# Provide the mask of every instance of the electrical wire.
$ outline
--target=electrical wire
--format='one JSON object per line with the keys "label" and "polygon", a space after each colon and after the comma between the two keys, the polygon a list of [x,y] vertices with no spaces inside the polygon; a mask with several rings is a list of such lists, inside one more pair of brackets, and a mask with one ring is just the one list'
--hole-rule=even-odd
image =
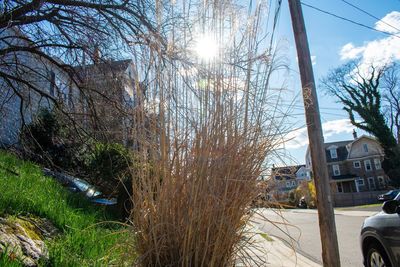
{"label": "electrical wire", "polygon": [[390,27],[391,27],[399,32],[400,32],[400,29],[384,21],[372,14],[351,3],[349,3],[349,2],[345,0],[340,0],[343,2],[364,13],[382,23]]}
{"label": "electrical wire", "polygon": [[341,16],[337,15],[333,13],[308,4],[303,2],[301,2],[301,4],[312,9],[316,10],[320,12],[334,17],[348,22],[365,28],[378,32],[382,33],[387,35],[396,37],[400,39],[400,36],[393,34],[392,33],[376,29],[372,27],[355,21]]}

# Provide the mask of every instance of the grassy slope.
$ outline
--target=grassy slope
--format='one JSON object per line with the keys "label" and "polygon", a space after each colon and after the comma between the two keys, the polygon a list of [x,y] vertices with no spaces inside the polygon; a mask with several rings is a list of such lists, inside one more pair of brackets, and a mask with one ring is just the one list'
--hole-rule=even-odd
{"label": "grassy slope", "polygon": [[[127,233],[122,233],[123,229],[114,223],[108,224],[98,223],[107,219],[103,209],[95,207],[78,195],[69,192],[51,178],[43,176],[40,168],[33,164],[19,160],[8,153],[0,150],[0,214],[32,214],[49,219],[63,232],[60,236],[49,242],[50,262],[42,265],[61,266],[103,266],[115,264],[120,265],[121,253],[127,249],[120,245],[127,241]],[[19,173],[18,177],[5,169],[4,167]],[[2,257],[0,258],[1,265]]]}

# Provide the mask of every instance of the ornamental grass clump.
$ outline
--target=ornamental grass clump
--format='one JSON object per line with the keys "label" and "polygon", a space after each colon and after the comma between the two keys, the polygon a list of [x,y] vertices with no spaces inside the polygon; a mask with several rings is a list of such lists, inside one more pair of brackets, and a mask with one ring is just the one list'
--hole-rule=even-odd
{"label": "ornamental grass clump", "polygon": [[[160,12],[159,22],[168,21],[169,25],[181,25],[177,27],[165,27],[169,37],[167,55],[154,48],[148,48],[136,53],[139,70],[137,80],[144,73],[145,81],[137,89],[139,100],[134,112],[132,138],[135,142],[137,166],[133,173],[132,198],[133,206],[130,219],[136,238],[135,243],[137,254],[136,264],[140,266],[249,266],[253,264],[265,265],[256,257],[249,257],[248,248],[254,245],[249,237],[249,220],[253,214],[252,203],[263,191],[257,184],[270,162],[275,150],[280,147],[283,135],[289,127],[284,123],[288,110],[281,98],[282,88],[269,86],[271,74],[282,66],[270,35],[260,28],[267,18],[260,15],[268,13],[268,6],[262,5],[246,9],[231,1],[205,2],[200,5],[184,1],[178,3],[166,13]],[[198,46],[206,41],[217,42],[210,50]],[[142,95],[143,87],[146,95]]]}
{"label": "ornamental grass clump", "polygon": [[246,132],[237,132],[229,121],[215,120],[212,127],[203,129],[195,135],[192,141],[181,144],[173,148],[175,156],[170,162],[157,164],[154,175],[161,177],[162,182],[158,184],[158,180],[150,176],[141,180],[133,194],[135,206],[132,220],[135,226],[139,259],[142,266],[233,266],[240,252],[246,245],[246,226],[252,213],[250,207],[251,202],[259,193],[257,187],[257,179],[261,173],[263,160],[269,145],[268,141],[257,138],[257,129],[252,129]]}

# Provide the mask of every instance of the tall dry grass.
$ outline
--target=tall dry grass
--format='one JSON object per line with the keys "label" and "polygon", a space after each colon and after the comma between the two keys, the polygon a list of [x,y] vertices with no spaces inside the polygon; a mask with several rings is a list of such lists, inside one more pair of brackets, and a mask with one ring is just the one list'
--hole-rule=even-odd
{"label": "tall dry grass", "polygon": [[[247,256],[247,247],[254,245],[249,242],[247,226],[253,212],[250,205],[260,192],[258,181],[272,155],[281,142],[281,134],[287,110],[280,106],[282,90],[270,86],[270,75],[280,66],[276,51],[272,46],[271,35],[261,29],[264,24],[269,6],[259,2],[247,10],[230,1],[220,1],[192,2],[182,1],[169,8],[159,10],[159,21],[173,21],[170,28],[168,58],[156,49],[136,51],[137,62],[147,65],[137,72],[145,77],[146,97],[136,108],[134,138],[138,143],[138,159],[142,168],[135,170],[132,199],[134,207],[130,218],[136,235],[137,266],[233,266],[239,264],[248,266],[258,260]],[[205,30],[219,43],[218,54],[211,60],[193,60],[196,55],[191,50],[195,36],[192,32],[195,27]]]}
{"label": "tall dry grass", "polygon": [[176,154],[169,164],[157,163],[152,171],[154,176],[161,176],[162,182],[159,186],[153,176],[140,181],[133,195],[135,206],[132,220],[136,228],[138,254],[142,256],[139,260],[142,266],[233,266],[241,249],[246,245],[244,235],[250,214],[250,205],[252,201],[259,193],[256,185],[269,143],[262,140],[248,138],[257,135],[256,131],[250,130],[245,133],[234,129],[229,121],[220,121],[216,118],[210,128],[204,128],[196,134],[191,143],[186,142],[172,148]]}

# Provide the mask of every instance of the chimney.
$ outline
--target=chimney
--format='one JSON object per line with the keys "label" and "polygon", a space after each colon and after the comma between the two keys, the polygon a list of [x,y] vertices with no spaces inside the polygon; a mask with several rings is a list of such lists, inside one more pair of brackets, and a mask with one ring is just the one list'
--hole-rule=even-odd
{"label": "chimney", "polygon": [[101,55],[100,52],[99,47],[96,45],[94,49],[93,58],[93,60],[95,64],[99,63]]}
{"label": "chimney", "polygon": [[355,129],[353,129],[353,138],[356,139],[357,139],[357,131],[356,133]]}

